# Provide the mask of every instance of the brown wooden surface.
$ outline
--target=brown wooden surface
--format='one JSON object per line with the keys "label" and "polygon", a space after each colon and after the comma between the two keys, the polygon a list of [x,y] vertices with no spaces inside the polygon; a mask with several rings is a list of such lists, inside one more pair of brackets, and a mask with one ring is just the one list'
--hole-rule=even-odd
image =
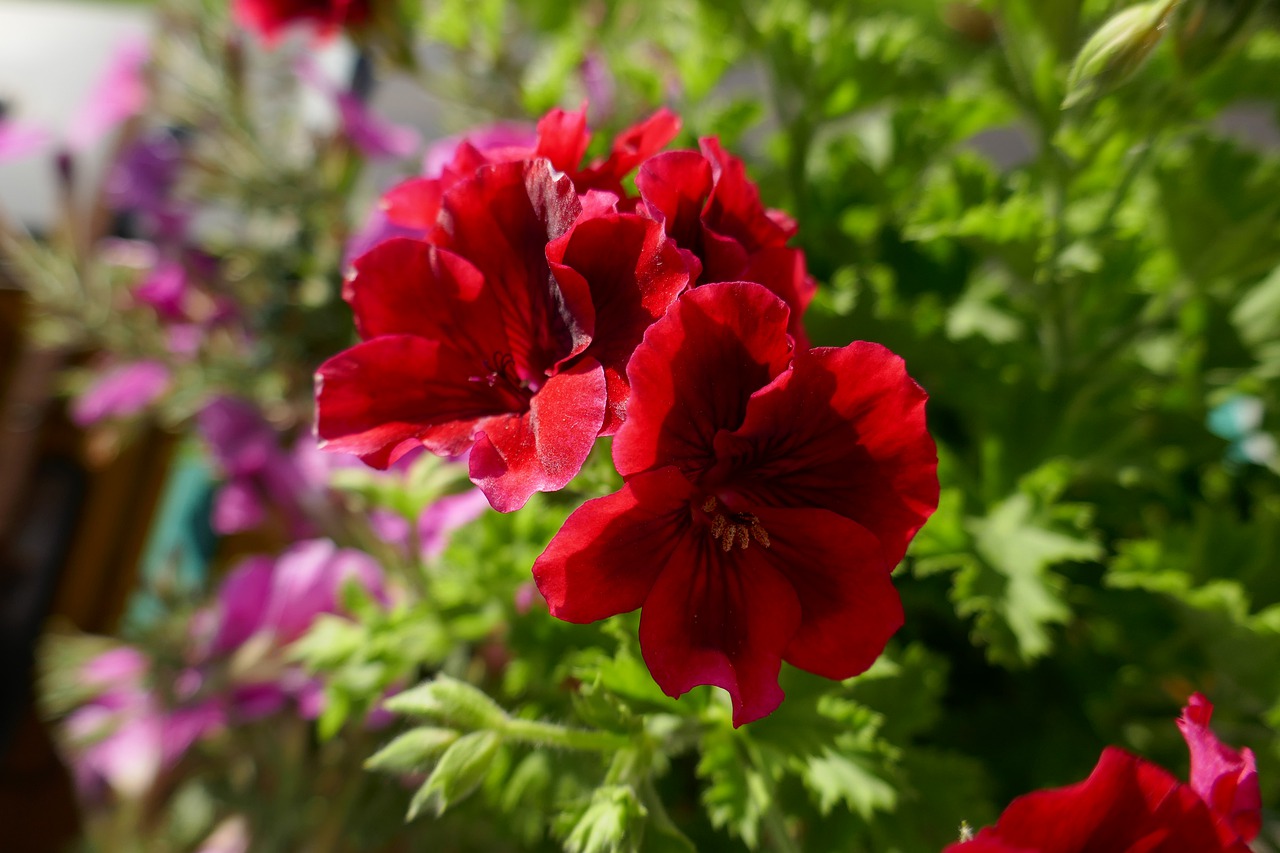
{"label": "brown wooden surface", "polygon": [[[67,420],[64,403],[56,399],[57,365],[62,359],[24,347],[24,310],[17,292],[0,288],[0,460],[0,495],[11,495],[6,514],[11,525],[0,524],[0,575],[31,571],[6,546],[5,527],[12,531],[29,524],[41,461],[56,459],[83,469],[87,485],[77,502],[74,532],[58,580],[50,615],[68,620],[81,630],[94,633],[112,633],[135,583],[138,565],[172,453],[172,440],[157,431],[144,435],[107,462],[89,463],[84,434]],[[69,777],[51,742],[50,730],[29,703],[9,744],[0,743],[0,849],[29,853],[65,850],[78,831],[79,819]],[[24,691],[24,673],[4,672],[4,692],[9,695]],[[16,419],[12,408],[5,405],[22,396]]]}

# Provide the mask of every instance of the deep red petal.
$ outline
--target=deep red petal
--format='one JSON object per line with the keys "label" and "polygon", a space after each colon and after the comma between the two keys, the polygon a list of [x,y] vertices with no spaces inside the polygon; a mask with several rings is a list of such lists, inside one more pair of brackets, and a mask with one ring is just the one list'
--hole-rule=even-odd
{"label": "deep red petal", "polygon": [[750,256],[740,274],[741,280],[758,282],[784,300],[791,309],[789,332],[795,340],[797,349],[803,351],[809,349],[808,339],[803,326],[803,316],[814,296],[817,288],[816,282],[807,272],[804,253],[800,250],[783,247],[774,247],[761,250]]}
{"label": "deep red petal", "polygon": [[636,177],[636,184],[650,217],[663,223],[665,231],[680,247],[696,254],[702,253],[702,238],[701,213],[713,186],[711,164],[699,152],[682,150],[662,153],[651,158],[642,165]]}
{"label": "deep red petal", "polygon": [[551,110],[538,122],[536,156],[547,158],[557,170],[570,174],[577,172],[590,142],[590,134],[586,128],[586,108],[585,104],[577,111],[571,112],[558,108]]}
{"label": "deep red petal", "polygon": [[775,710],[785,696],[778,683],[783,651],[799,626],[801,609],[790,583],[767,560],[761,547],[735,548],[726,553],[703,525],[693,525],[677,544],[643,604],[639,634],[643,656],[656,682],[668,696],[678,697],[697,685],[717,685],[731,694],[734,727],[763,717]]}
{"label": "deep red petal", "polygon": [[432,178],[415,178],[400,183],[385,193],[381,200],[381,205],[388,220],[403,227],[426,230],[435,226],[440,210],[443,192],[443,186],[440,180]]}
{"label": "deep red petal", "polygon": [[714,231],[737,240],[751,253],[766,247],[783,246],[794,233],[794,224],[788,217],[771,216],[760,202],[758,187],[747,177],[743,162],[724,151],[714,137],[700,139],[700,149],[711,165],[715,184],[702,215],[703,222]]}
{"label": "deep red petal", "polygon": [[317,433],[326,448],[359,455],[369,464],[384,469],[420,443],[435,452],[454,455],[468,447],[477,424],[490,416],[523,409],[523,400],[504,392],[502,385],[492,387],[482,382],[468,381],[471,360],[441,342],[405,335],[377,337],[336,355],[324,363],[317,372]]}
{"label": "deep red petal", "polygon": [[604,366],[609,396],[608,411],[602,434],[614,434],[623,421],[630,391],[625,368],[648,327],[662,315],[688,283],[688,275],[677,249],[667,240],[659,223],[630,214],[615,214],[579,222],[570,232],[547,248],[555,275],[562,281],[579,276],[589,290],[594,310],[594,329],[591,343],[585,352]]}
{"label": "deep red petal", "polygon": [[1209,726],[1214,706],[1202,694],[1196,693],[1190,697],[1178,724],[1190,751],[1191,763],[1191,786],[1214,812],[1230,823],[1243,840],[1250,841],[1257,836],[1261,826],[1261,800],[1255,756],[1248,748],[1238,751],[1220,742]]}
{"label": "deep red petal", "polygon": [[622,132],[615,139],[608,157],[584,170],[575,177],[575,184],[581,192],[591,187],[613,191],[631,171],[658,152],[679,133],[681,121],[676,114],[664,108]]}
{"label": "deep red petal", "polygon": [[[903,625],[904,616],[900,598],[881,562],[878,539],[855,523],[825,510],[760,508],[754,513],[769,536],[770,546],[762,553],[793,587],[801,608],[801,624],[785,649],[784,660],[798,667],[830,679],[842,680],[864,672],[879,657],[890,637]],[[760,543],[752,542],[749,547],[756,548]]]}
{"label": "deep red petal", "polygon": [[1168,771],[1114,747],[1104,751],[1095,769],[1085,781],[1058,789],[1034,792],[1014,800],[1001,816],[993,832],[1001,841],[1047,853],[1090,853],[1094,851],[1150,851],[1154,853],[1243,853],[1248,848],[1221,840],[1209,810],[1189,786],[1182,785]]}
{"label": "deep red petal", "polygon": [[792,356],[792,342],[785,332],[788,320],[788,307],[759,284],[727,283],[704,286],[685,292],[656,323],[650,326],[626,369],[631,390],[626,422],[619,430],[613,446],[614,463],[624,478],[652,468],[675,465],[691,475],[706,471],[714,462],[714,438],[720,430],[733,430],[742,424],[749,396],[786,368]]}
{"label": "deep red petal", "polygon": [[828,509],[867,528],[880,540],[886,572],[901,559],[910,540],[936,508],[939,494],[936,448],[926,428],[924,407],[927,395],[907,374],[902,359],[878,344],[857,342],[842,348],[821,348],[797,355],[793,368],[750,399],[741,429],[717,436],[716,451],[720,463],[710,479],[739,488],[751,503],[783,507],[818,507]]}
{"label": "deep red petal", "polygon": [[[353,273],[344,284],[343,297],[352,307],[357,331],[366,339],[382,335],[411,334],[430,339],[449,341],[457,348],[487,358],[494,352],[507,350],[501,325],[493,322],[496,303],[481,273],[465,259],[419,240],[397,237],[382,242],[356,260]],[[481,335],[471,346],[467,336],[473,334]]]}
{"label": "deep red petal", "polygon": [[569,622],[588,623],[641,607],[657,576],[686,535],[690,522],[690,508],[697,492],[674,467],[638,475],[612,495],[588,501],[570,516],[532,568],[538,589],[547,600],[552,615]]}
{"label": "deep red petal", "polygon": [[484,493],[493,507],[502,512],[510,512],[523,506],[535,491],[553,491],[564,487],[580,470],[598,434],[605,416],[606,390],[603,370],[595,360],[585,359],[572,369],[551,377],[532,398],[529,410],[521,416],[489,420],[477,438],[470,454],[470,478]]}
{"label": "deep red petal", "polygon": [[545,255],[546,244],[567,231],[582,208],[568,177],[555,178],[545,160],[486,165],[445,193],[440,224],[431,241],[466,258],[480,270],[493,291],[499,313],[493,318],[503,326],[521,379],[540,384],[550,366],[589,343],[589,332],[573,309],[590,298],[588,294],[566,294],[551,275]]}

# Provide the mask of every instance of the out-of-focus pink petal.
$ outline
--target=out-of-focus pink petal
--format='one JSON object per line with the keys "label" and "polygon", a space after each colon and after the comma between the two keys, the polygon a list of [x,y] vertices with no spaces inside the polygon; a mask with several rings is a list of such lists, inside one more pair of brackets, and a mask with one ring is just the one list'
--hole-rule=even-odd
{"label": "out-of-focus pink petal", "polygon": [[455,530],[479,518],[490,506],[483,492],[478,489],[470,489],[465,492],[440,498],[426,507],[419,516],[417,525],[421,555],[424,560],[431,560],[440,556],[447,546],[450,534]]}
{"label": "out-of-focus pink petal", "polygon": [[109,418],[123,418],[137,414],[164,394],[169,388],[171,377],[168,367],[157,361],[145,360],[117,366],[107,371],[73,402],[71,412],[72,418],[79,426],[87,426]]}
{"label": "out-of-focus pink petal", "polygon": [[66,137],[67,143],[73,151],[83,151],[90,148],[122,122],[140,112],[146,104],[148,93],[143,70],[149,58],[149,46],[145,37],[133,36],[120,43],[69,128]]}

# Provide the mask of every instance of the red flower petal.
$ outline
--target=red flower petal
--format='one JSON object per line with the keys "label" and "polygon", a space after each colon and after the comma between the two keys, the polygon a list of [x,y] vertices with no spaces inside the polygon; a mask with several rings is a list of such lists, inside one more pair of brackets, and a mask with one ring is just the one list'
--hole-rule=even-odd
{"label": "red flower petal", "polygon": [[747,177],[744,162],[724,151],[715,137],[709,137],[699,140],[702,154],[711,162],[715,185],[703,214],[703,221],[717,232],[733,238],[750,252],[769,247],[783,246],[795,234],[795,224],[789,217],[770,215],[761,204],[757,186]]}
{"label": "red flower petal", "polygon": [[816,293],[817,283],[807,272],[804,254],[801,250],[783,247],[773,247],[760,250],[749,257],[739,275],[741,280],[760,283],[785,301],[791,308],[791,320],[788,331],[796,341],[797,349],[803,351],[809,349],[809,342],[802,323],[803,315]]}
{"label": "red flower petal", "polygon": [[528,410],[523,415],[492,419],[483,424],[470,453],[470,473],[472,481],[483,491],[493,507],[503,513],[519,509],[535,491],[552,491],[562,488],[577,474],[588,455],[604,420],[606,400],[606,389],[603,369],[593,359],[585,359],[573,368],[551,377],[531,399]]}
{"label": "red flower petal", "polygon": [[1209,727],[1214,706],[1201,693],[1195,693],[1189,699],[1178,724],[1190,751],[1191,761],[1191,786],[1216,814],[1227,820],[1243,840],[1250,841],[1256,837],[1261,827],[1261,799],[1254,753],[1248,748],[1237,751],[1220,742]]}
{"label": "red flower petal", "polygon": [[683,248],[695,253],[702,252],[702,231],[701,214],[713,186],[711,164],[699,152],[680,150],[658,154],[645,162],[637,172],[636,183],[650,216],[663,224],[667,234]]}
{"label": "red flower petal", "polygon": [[789,314],[787,306],[761,286],[747,283],[725,283],[701,287],[684,293],[647,332],[628,365],[627,374],[632,391],[626,421],[618,432],[612,449],[616,468],[625,478],[651,468],[674,465],[689,474],[704,471],[714,465],[714,437],[719,430],[733,430],[742,424],[750,395],[787,367],[794,347],[785,332]]}
{"label": "red flower petal", "polygon": [[400,183],[385,193],[380,202],[386,217],[393,223],[402,227],[426,230],[436,225],[445,186],[437,178],[413,178]]}
{"label": "red flower petal", "polygon": [[578,222],[568,233],[547,247],[547,257],[557,278],[563,284],[575,279],[574,291],[589,290],[594,311],[592,340],[585,353],[603,364],[608,385],[608,412],[601,434],[614,434],[623,421],[630,389],[625,373],[627,364],[648,327],[662,315],[688,283],[688,276],[675,245],[666,240],[660,224],[634,215],[614,214]]}
{"label": "red flower petal", "polygon": [[619,191],[622,179],[633,170],[658,152],[679,133],[681,121],[676,114],[666,109],[661,109],[644,120],[628,128],[616,137],[608,157],[574,176],[574,181],[580,192],[590,188]]}
{"label": "red flower petal", "polygon": [[444,196],[440,223],[430,241],[468,259],[481,271],[499,303],[499,319],[507,331],[510,352],[523,379],[540,383],[546,370],[565,357],[581,351],[590,342],[590,320],[583,317],[583,306],[591,304],[589,291],[576,292],[552,278],[545,254],[546,244],[566,232],[582,209],[572,183],[565,177],[554,178],[545,160],[488,165],[476,171],[473,177],[452,187]]}
{"label": "red flower petal", "polygon": [[799,625],[802,610],[790,583],[771,564],[762,547],[735,548],[726,553],[703,525],[689,527],[677,542],[643,605],[639,634],[643,656],[656,682],[667,695],[677,698],[697,685],[716,685],[731,694],[734,727],[763,717],[775,710],[785,696],[778,683],[783,651]]}
{"label": "red flower petal", "polygon": [[907,374],[902,359],[876,343],[856,342],[842,348],[821,348],[797,355],[793,368],[751,398],[741,428],[716,437],[716,453],[719,464],[708,480],[738,488],[753,503],[784,507],[824,507],[869,529],[880,541],[886,572],[901,559],[910,540],[936,508],[939,495],[936,448],[926,429],[924,407],[927,395]]}
{"label": "red flower petal", "polygon": [[690,508],[697,492],[676,468],[665,468],[635,476],[615,494],[588,501],[572,513],[533,566],[534,578],[553,616],[570,622],[587,623],[641,607],[661,569],[670,562],[690,523]]}
{"label": "red flower petal", "polygon": [[590,141],[590,134],[586,128],[586,108],[585,103],[578,111],[570,112],[557,108],[550,111],[538,122],[537,131],[538,139],[535,156],[547,158],[558,171],[570,174],[577,172]]}
{"label": "red flower petal", "polygon": [[771,539],[764,553],[768,560],[790,583],[801,606],[801,622],[783,653],[784,660],[798,667],[830,679],[842,680],[864,672],[882,652],[890,637],[903,625],[904,615],[900,598],[880,560],[879,543],[871,533],[847,519],[821,509],[757,508],[754,514]]}
{"label": "red flower petal", "polygon": [[[977,840],[994,838],[1016,848],[1023,847],[1043,853],[1093,853],[1100,850],[1121,853],[1248,853],[1243,843],[1220,833],[1208,808],[1189,786],[1183,785],[1164,769],[1116,748],[1106,748],[1092,774],[1083,782],[1057,789],[1034,792],[1012,801],[993,829],[982,830]],[[947,848],[956,853],[967,853],[976,848],[963,843]]]}
{"label": "red flower petal", "polygon": [[374,467],[385,468],[420,443],[437,453],[454,456],[470,445],[476,422],[491,416],[525,409],[526,403],[505,385],[467,381],[475,366],[471,359],[442,343],[408,335],[378,337],[331,357],[317,372],[317,431],[324,447],[355,454]]}

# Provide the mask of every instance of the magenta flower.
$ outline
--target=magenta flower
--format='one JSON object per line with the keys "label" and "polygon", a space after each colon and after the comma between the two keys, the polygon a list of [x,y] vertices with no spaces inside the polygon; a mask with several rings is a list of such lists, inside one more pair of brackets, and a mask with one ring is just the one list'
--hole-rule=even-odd
{"label": "magenta flower", "polygon": [[109,418],[125,418],[139,413],[162,396],[168,390],[171,380],[170,369],[158,361],[144,360],[116,366],[103,373],[74,401],[71,411],[72,419],[80,426],[87,426]]}
{"label": "magenta flower", "polygon": [[1255,756],[1248,747],[1238,751],[1220,742],[1209,726],[1214,706],[1199,692],[1190,697],[1177,723],[1190,750],[1191,766],[1190,782],[1192,787],[1216,814],[1224,816],[1239,836],[1247,842],[1257,837],[1261,824],[1261,800]]}
{"label": "magenta flower", "polygon": [[334,85],[311,57],[305,55],[295,66],[295,71],[301,80],[330,99],[338,112],[343,133],[355,148],[370,160],[407,158],[421,146],[421,137],[413,128],[394,124],[376,115],[362,99],[351,91],[345,91]]}
{"label": "magenta flower", "polygon": [[0,113],[0,162],[20,159],[44,150],[52,140],[52,135],[43,129],[32,125],[21,124],[7,119]]}

